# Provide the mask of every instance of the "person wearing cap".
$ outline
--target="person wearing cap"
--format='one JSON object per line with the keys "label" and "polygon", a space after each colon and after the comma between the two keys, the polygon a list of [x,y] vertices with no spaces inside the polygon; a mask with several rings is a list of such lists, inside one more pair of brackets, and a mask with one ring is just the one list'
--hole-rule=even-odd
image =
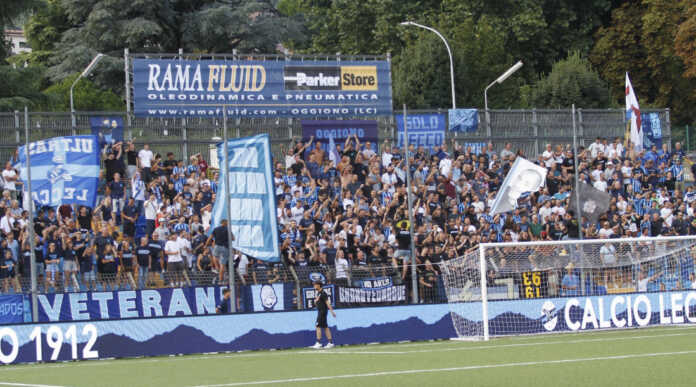
{"label": "person wearing cap", "polygon": [[[328,349],[334,347],[332,335],[330,328],[328,327],[327,316],[329,310],[334,318],[336,318],[336,314],[333,309],[329,297],[323,289],[323,285],[321,281],[315,281],[313,284],[316,296],[315,295],[314,303],[317,309],[317,317],[315,325],[316,329],[316,343],[311,348],[317,349],[324,348]],[[322,337],[322,329],[324,330],[328,343],[322,347],[321,343]]]}
{"label": "person wearing cap", "polygon": [[565,267],[566,273],[562,279],[561,284],[561,296],[570,296],[572,297],[580,295],[579,289],[580,285],[580,281],[578,277],[574,272],[575,265],[571,262]]}

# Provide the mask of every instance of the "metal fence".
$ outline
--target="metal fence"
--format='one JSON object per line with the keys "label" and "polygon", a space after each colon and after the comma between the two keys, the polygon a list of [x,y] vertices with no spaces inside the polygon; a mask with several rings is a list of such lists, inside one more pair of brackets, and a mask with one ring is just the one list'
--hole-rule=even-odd
{"label": "metal fence", "polygon": [[[35,140],[74,134],[91,134],[90,117],[99,116],[122,117],[125,123],[124,136],[128,139],[135,139],[137,146],[148,142],[153,150],[160,153],[173,152],[177,158],[185,159],[197,153],[207,155],[213,145],[221,141],[223,126],[222,118],[145,118],[130,116],[125,112],[76,112],[74,127],[70,113],[31,112],[28,117],[30,140]],[[521,149],[528,157],[534,157],[544,150],[545,144],[571,144],[573,131],[571,109],[557,110],[489,110],[490,123],[486,123],[484,111],[479,111],[480,122],[477,130],[473,132],[446,132],[447,143],[454,139],[460,143],[493,143],[495,150],[502,150],[506,142],[512,143],[514,149]],[[273,153],[278,158],[294,138],[302,138],[302,120],[289,118],[228,118],[229,137],[242,137],[265,133],[270,134]],[[597,137],[623,137],[625,132],[625,113],[622,109],[590,110],[579,109],[575,112],[579,145],[589,145]],[[0,113],[0,159],[8,160],[18,145],[25,142],[25,118],[23,112]],[[377,117],[380,141],[397,139],[395,116]],[[671,144],[670,109],[644,110],[659,114],[663,143]],[[408,110],[407,114],[436,113],[446,114],[447,110]],[[404,114],[395,110],[394,115]]]}

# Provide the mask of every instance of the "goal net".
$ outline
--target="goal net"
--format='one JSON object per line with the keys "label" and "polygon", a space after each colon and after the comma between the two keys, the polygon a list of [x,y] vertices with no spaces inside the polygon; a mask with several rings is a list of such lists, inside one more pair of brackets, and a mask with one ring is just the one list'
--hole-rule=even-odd
{"label": "goal net", "polygon": [[629,328],[657,325],[696,323],[696,286],[694,258],[696,254],[696,236],[674,237],[531,242],[527,243],[493,243],[483,244],[463,256],[440,264],[454,328],[460,339],[487,339],[492,336]]}

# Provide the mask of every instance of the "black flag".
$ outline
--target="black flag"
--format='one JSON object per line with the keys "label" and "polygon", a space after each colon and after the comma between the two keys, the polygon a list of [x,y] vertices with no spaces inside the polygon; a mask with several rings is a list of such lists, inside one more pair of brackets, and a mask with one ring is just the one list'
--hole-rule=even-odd
{"label": "black flag", "polygon": [[[582,182],[578,184],[579,186],[580,211],[581,209],[582,214],[589,222],[596,223],[600,215],[606,212],[609,208],[611,196],[607,193],[599,190],[588,184]],[[576,196],[578,192],[573,191],[570,200],[570,208],[576,209]]]}

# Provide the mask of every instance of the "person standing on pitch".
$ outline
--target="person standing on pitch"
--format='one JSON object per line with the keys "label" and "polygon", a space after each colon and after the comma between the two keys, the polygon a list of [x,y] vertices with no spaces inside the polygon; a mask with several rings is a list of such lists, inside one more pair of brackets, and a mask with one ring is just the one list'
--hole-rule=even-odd
{"label": "person standing on pitch", "polygon": [[332,317],[336,318],[336,315],[333,309],[327,294],[323,290],[321,281],[316,281],[313,285],[316,292],[315,303],[318,312],[316,322],[316,334],[317,340],[315,344],[312,348],[317,349],[322,348],[321,342],[322,334],[322,328],[324,329],[328,342],[323,348],[333,348],[334,346],[330,329],[327,322],[327,314],[330,309]]}

